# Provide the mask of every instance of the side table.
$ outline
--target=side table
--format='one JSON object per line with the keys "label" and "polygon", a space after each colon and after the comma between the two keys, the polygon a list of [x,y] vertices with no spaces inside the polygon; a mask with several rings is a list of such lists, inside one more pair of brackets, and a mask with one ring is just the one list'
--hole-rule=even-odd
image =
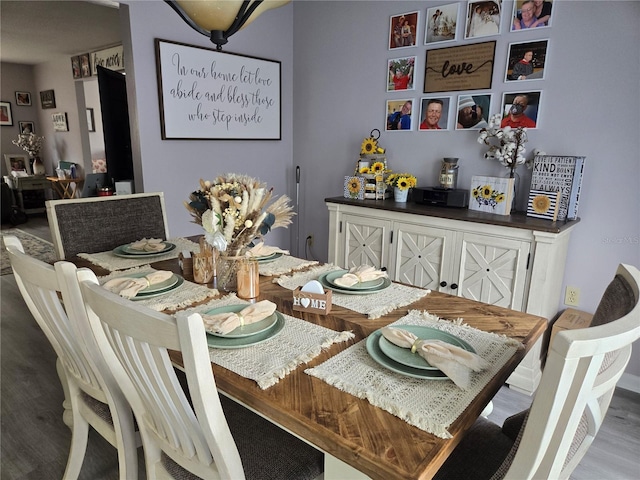
{"label": "side table", "polygon": [[63,179],[56,177],[46,177],[50,181],[53,188],[60,197],[62,199],[70,199],[75,198],[79,188],[81,192],[81,190],[84,182],[84,178],[67,178]]}
{"label": "side table", "polygon": [[46,211],[44,205],[40,208],[25,208],[24,204],[23,191],[44,190],[51,188],[51,182],[42,175],[29,175],[31,176],[19,177],[4,176],[5,181],[16,195],[18,204],[21,210],[28,214],[33,213],[42,213]]}

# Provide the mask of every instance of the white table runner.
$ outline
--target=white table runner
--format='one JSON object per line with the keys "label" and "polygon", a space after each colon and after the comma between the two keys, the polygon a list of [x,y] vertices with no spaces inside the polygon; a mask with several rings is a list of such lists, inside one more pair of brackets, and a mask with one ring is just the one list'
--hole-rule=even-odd
{"label": "white table runner", "polygon": [[259,263],[259,274],[263,276],[275,276],[288,273],[306,268],[306,267],[319,264],[319,261],[308,260],[290,256],[291,255],[283,255],[283,256],[269,263]]}
{"label": "white table runner", "polygon": [[198,244],[182,237],[166,240],[176,245],[176,248],[167,254],[157,256],[138,258],[132,258],[118,257],[111,251],[90,254],[84,253],[79,253],[78,256],[112,272],[150,264],[161,261],[177,258],[180,252],[187,251],[199,253],[200,249]]}
{"label": "white table runner", "polygon": [[[308,362],[319,355],[323,350],[335,343],[345,342],[354,337],[353,333],[345,331],[339,332],[284,314],[285,326],[277,335],[257,345],[238,349],[227,349],[209,348],[211,361],[243,377],[255,380],[261,389],[266,389],[274,385],[300,365]],[[248,302],[241,300],[232,294],[186,311],[203,313],[214,308],[235,304],[248,304]]]}
{"label": "white table runner", "polygon": [[456,323],[441,319],[424,311],[414,310],[390,325],[420,325],[439,329],[454,335],[468,342],[480,356],[487,360],[491,365],[486,371],[472,374],[471,387],[466,391],[459,388],[450,380],[433,380],[413,378],[393,372],[380,365],[371,358],[366,349],[366,339],[352,346],[314,368],[304,370],[307,374],[317,377],[341,390],[360,398],[366,399],[372,404],[404,420],[408,423],[437,436],[443,438],[451,438],[448,428],[522,345],[513,339],[476,329],[462,323],[461,318]]}
{"label": "white table runner", "polygon": [[[376,319],[398,308],[411,304],[429,294],[430,290],[393,283],[389,287],[376,293],[367,295],[350,295],[332,292],[332,303],[366,315],[371,319]],[[302,286],[311,280],[316,280],[321,274],[341,269],[333,264],[326,264],[306,271],[295,273],[289,276],[282,276],[273,281],[286,288],[294,291],[298,286]]]}

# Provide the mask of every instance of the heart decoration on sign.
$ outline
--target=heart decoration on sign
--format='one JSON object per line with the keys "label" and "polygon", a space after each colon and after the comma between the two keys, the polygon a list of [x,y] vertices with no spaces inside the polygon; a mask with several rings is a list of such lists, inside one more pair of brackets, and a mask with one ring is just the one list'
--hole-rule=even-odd
{"label": "heart decoration on sign", "polygon": [[300,301],[300,303],[303,307],[308,308],[311,302],[309,298],[301,298]]}

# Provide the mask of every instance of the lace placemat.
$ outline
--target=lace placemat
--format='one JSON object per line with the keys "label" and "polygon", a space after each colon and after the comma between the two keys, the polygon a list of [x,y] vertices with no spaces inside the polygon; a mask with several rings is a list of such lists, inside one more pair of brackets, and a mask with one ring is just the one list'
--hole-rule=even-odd
{"label": "lace placemat", "polygon": [[142,266],[161,261],[177,258],[180,252],[187,251],[199,253],[199,245],[196,243],[184,238],[176,238],[167,240],[171,243],[175,244],[176,248],[169,253],[159,256],[139,258],[133,258],[117,257],[112,251],[89,254],[79,252],[78,256],[87,260],[94,264],[113,272],[114,271],[127,269]]}
{"label": "lace placemat", "polygon": [[487,360],[491,366],[485,371],[472,374],[471,384],[468,390],[462,390],[449,380],[431,380],[414,378],[393,372],[378,364],[371,358],[366,349],[366,339],[361,341],[316,367],[304,371],[306,373],[323,380],[341,390],[360,398],[366,399],[372,404],[404,420],[408,423],[437,436],[443,438],[451,438],[448,428],[521,346],[519,342],[509,338],[476,329],[462,323],[462,318],[454,322],[441,319],[424,311],[413,310],[407,315],[390,325],[416,325],[427,326],[448,332],[468,342],[480,356]]}
{"label": "lace placemat", "polygon": [[[374,294],[362,295],[350,295],[332,292],[332,303],[351,310],[367,315],[369,319],[375,319],[418,300],[429,294],[429,290],[393,283],[389,287]],[[311,280],[316,280],[321,274],[341,269],[333,264],[326,264],[304,272],[300,272],[287,276],[282,276],[273,281],[286,288],[293,290]]]}
{"label": "lace placemat", "polygon": [[291,255],[283,255],[283,256],[269,263],[261,263],[259,266],[259,274],[265,276],[274,276],[284,274],[303,269],[309,266],[318,264],[320,262],[316,261],[308,260],[290,256]]}
{"label": "lace placemat", "polygon": [[[219,295],[219,291],[206,286],[193,283],[185,280],[184,283],[177,288],[161,295],[144,300],[136,300],[136,303],[140,304],[157,311],[172,310],[177,310],[188,307],[197,302],[201,302]],[[121,277],[125,277],[134,273],[149,273],[156,270],[149,266],[143,266],[121,271],[114,272],[106,276],[98,277],[101,285],[114,278]]]}
{"label": "lace placemat", "polygon": [[[274,385],[300,365],[309,362],[334,343],[344,342],[354,337],[353,333],[347,331],[339,332],[284,314],[285,326],[277,335],[257,345],[238,349],[229,349],[209,348],[211,361],[234,372],[240,376],[254,380],[262,389],[266,389]],[[203,313],[214,308],[234,304],[248,304],[248,302],[241,300],[234,294],[230,294],[220,299],[186,311]]]}

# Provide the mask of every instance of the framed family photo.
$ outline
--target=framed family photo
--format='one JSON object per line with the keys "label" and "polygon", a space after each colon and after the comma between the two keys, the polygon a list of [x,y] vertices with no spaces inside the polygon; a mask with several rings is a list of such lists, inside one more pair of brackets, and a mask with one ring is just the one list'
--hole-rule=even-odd
{"label": "framed family photo", "polygon": [[55,95],[54,90],[47,90],[45,91],[41,91],[40,93],[41,107],[44,109],[48,109],[56,107]]}
{"label": "framed family photo", "polygon": [[4,154],[5,161],[8,172],[16,172],[25,171],[28,176],[31,172],[27,154]]}
{"label": "framed family photo", "polygon": [[83,77],[90,77],[91,75],[90,55],[87,53],[79,56],[81,75]]}
{"label": "framed family photo", "polygon": [[386,131],[400,131],[398,130],[408,131],[412,130],[413,124],[413,107],[414,99],[401,99],[397,100],[386,100]]}
{"label": "framed family photo", "polygon": [[515,0],[513,6],[513,11],[510,20],[510,30],[518,32],[527,30],[547,27],[551,25],[553,0]]}
{"label": "framed family photo", "polygon": [[485,0],[481,1],[469,1],[467,5],[467,10],[465,30],[465,39],[477,38],[481,37],[497,35],[500,33],[502,6],[502,0]]}
{"label": "framed family photo", "polygon": [[504,93],[502,101],[502,118],[501,127],[509,126],[513,128],[524,127],[531,129],[538,128],[538,120],[540,108],[541,91],[535,91],[531,92],[524,92]]}
{"label": "framed family photo", "polygon": [[452,4],[438,6],[427,9],[427,16],[425,28],[425,45],[438,42],[455,41],[457,33],[457,26],[459,10],[459,3],[450,3]]}
{"label": "framed family photo", "polygon": [[13,122],[11,106],[10,102],[0,101],[0,126],[12,126]]}
{"label": "framed family photo", "polygon": [[547,58],[548,39],[538,41],[517,43],[510,43],[505,75],[505,82],[512,81],[537,80],[544,79],[545,69],[545,65]]}
{"label": "framed family photo", "polygon": [[492,94],[485,94],[481,95],[462,95],[458,96],[456,126],[456,130],[462,130],[466,129],[477,130],[488,126],[488,122],[491,103]]}
{"label": "framed family photo", "polygon": [[71,62],[73,79],[78,79],[82,78],[81,64],[80,60],[80,56],[73,56],[75,57],[71,57]]}
{"label": "framed family photo", "polygon": [[387,90],[389,92],[393,91],[414,90],[414,70],[416,59],[415,55],[411,57],[407,57],[392,59],[388,61]]}
{"label": "framed family photo", "polygon": [[17,91],[15,92],[16,104],[18,106],[30,106],[32,105],[31,96],[30,92]]}
{"label": "framed family photo", "polygon": [[449,129],[449,114],[451,97],[423,97],[421,100],[421,104],[418,130],[423,131],[445,131]]}
{"label": "framed family photo", "polygon": [[18,122],[19,126],[19,130],[20,134],[26,134],[35,133],[34,123],[30,121],[20,121]]}
{"label": "framed family photo", "polygon": [[416,42],[419,17],[419,11],[415,11],[393,16],[390,17],[389,40],[389,50],[395,49],[412,47],[416,46]]}

